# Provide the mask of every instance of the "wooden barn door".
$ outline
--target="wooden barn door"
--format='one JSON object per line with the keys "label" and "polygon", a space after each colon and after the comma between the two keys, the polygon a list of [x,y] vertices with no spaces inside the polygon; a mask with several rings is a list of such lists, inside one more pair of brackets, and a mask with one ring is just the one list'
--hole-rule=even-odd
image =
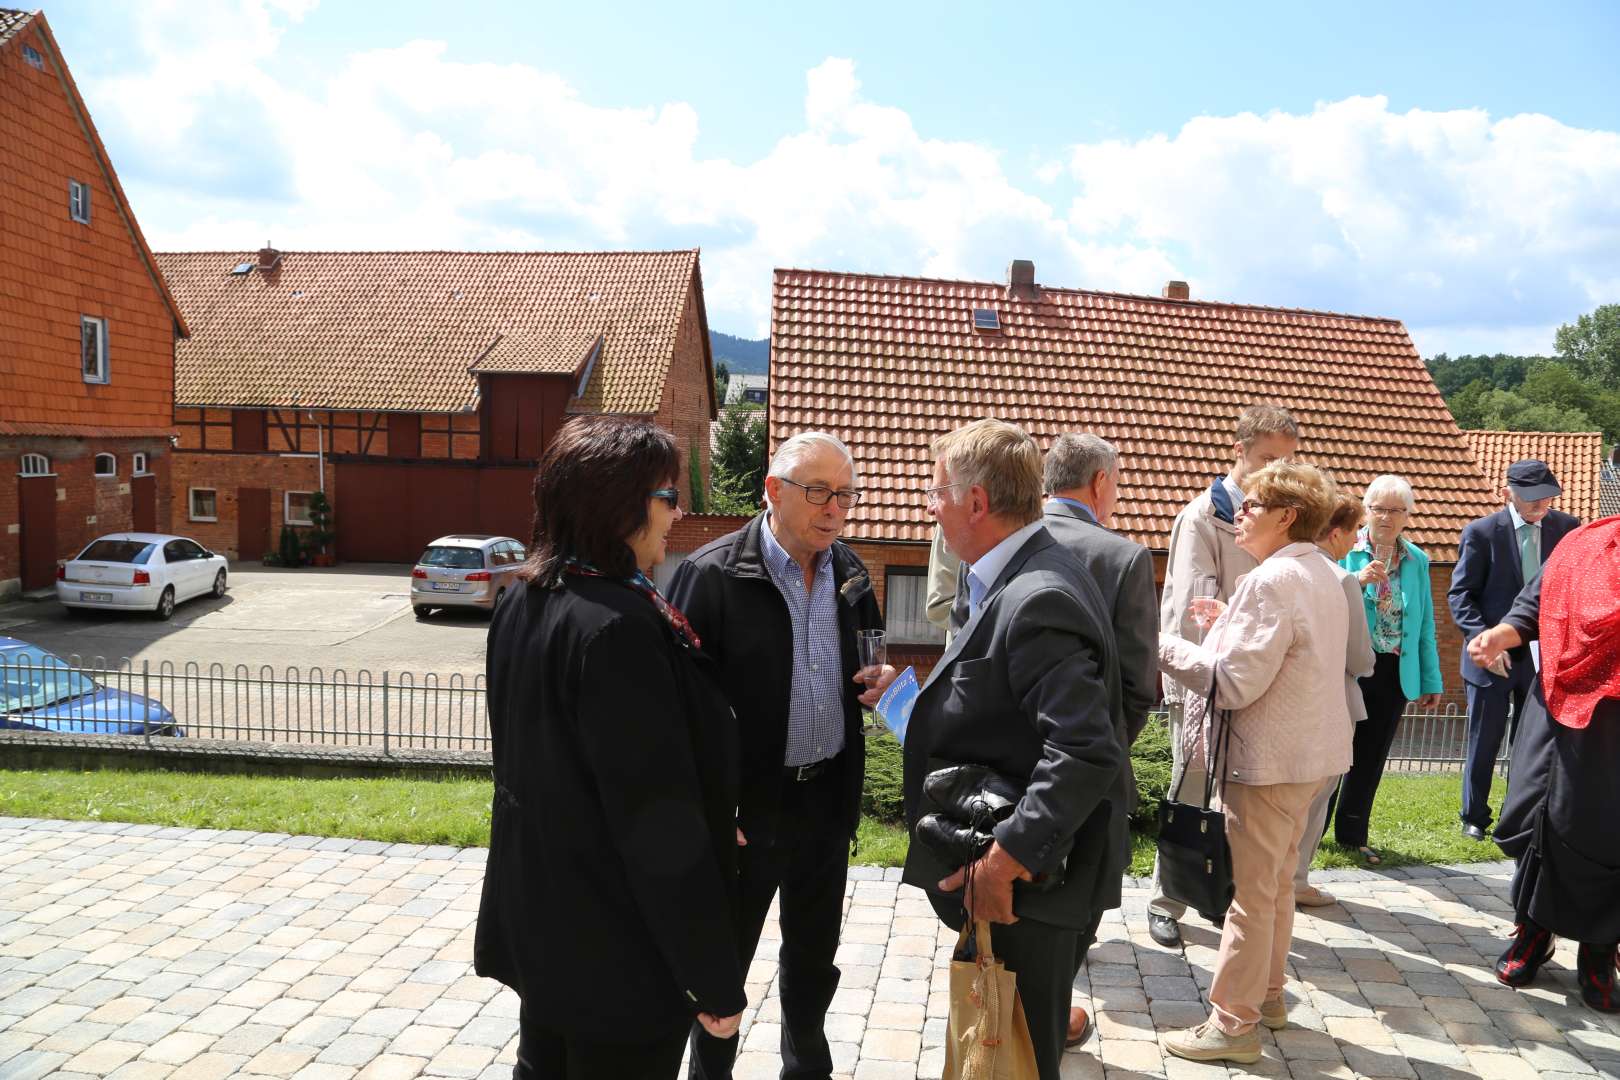
{"label": "wooden barn door", "polygon": [[271,490],[261,488],[239,488],[237,492],[238,509],[238,559],[245,561],[259,561],[271,546]]}
{"label": "wooden barn door", "polygon": [[157,531],[156,497],[156,478],[153,474],[133,476],[131,480],[133,531],[152,533]]}
{"label": "wooden barn door", "polygon": [[18,477],[21,543],[21,577],[23,590],[30,590],[51,587],[55,580],[57,547],[56,512],[56,476]]}

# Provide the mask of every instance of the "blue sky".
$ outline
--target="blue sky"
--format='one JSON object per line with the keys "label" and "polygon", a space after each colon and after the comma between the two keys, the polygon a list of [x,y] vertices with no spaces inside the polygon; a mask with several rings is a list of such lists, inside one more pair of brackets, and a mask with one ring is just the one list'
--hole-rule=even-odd
{"label": "blue sky", "polygon": [[1047,284],[1155,293],[1167,276],[1190,279],[1195,297],[1395,316],[1408,322],[1421,351],[1550,351],[1552,328],[1620,294],[1620,4],[1110,5],[788,5],[311,3],[301,0],[115,6],[104,2],[55,4],[46,10],[153,244],[159,248],[348,247],[584,248],[702,246],[712,326],[755,337],[766,330],[771,267],[791,265],[999,280],[1009,258],[1032,257]]}

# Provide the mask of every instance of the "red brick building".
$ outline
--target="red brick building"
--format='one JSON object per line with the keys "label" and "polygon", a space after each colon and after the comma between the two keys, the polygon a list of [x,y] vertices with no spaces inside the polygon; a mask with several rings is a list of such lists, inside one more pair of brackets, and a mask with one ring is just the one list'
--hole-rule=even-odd
{"label": "red brick building", "polygon": [[92,537],[119,529],[167,530],[171,523],[168,488],[175,338],[187,329],[143,236],[87,109],[43,15],[0,8],[0,254],[0,597],[52,585],[58,561],[76,554]]}
{"label": "red brick building", "polygon": [[257,252],[163,253],[157,258],[191,324],[191,337],[176,348],[174,414],[179,440],[171,481],[177,526],[215,549],[249,560],[274,549],[283,523],[307,525],[310,494],[323,489],[332,505],[337,555],[344,560],[410,561],[438,534],[480,530],[528,539],[532,517],[531,486],[536,461],[560,425],[577,413],[643,414],[675,433],[707,484],[709,424],[715,414],[712,365],[698,251],[589,253],[281,252],[267,248]]}
{"label": "red brick building", "polygon": [[825,429],[847,441],[867,496],[850,515],[846,539],[855,543],[880,582],[889,627],[906,627],[915,650],[938,648],[922,613],[930,528],[922,494],[931,474],[930,439],[981,416],[995,416],[1023,425],[1043,446],[1066,431],[1093,431],[1120,448],[1123,472],[1116,528],[1156,552],[1160,578],[1171,525],[1180,508],[1230,466],[1233,422],[1243,406],[1260,400],[1286,405],[1302,425],[1301,453],[1357,493],[1378,473],[1401,473],[1415,487],[1416,512],[1407,536],[1431,555],[1442,670],[1448,689],[1460,697],[1457,669],[1460,639],[1444,605],[1458,535],[1466,522],[1497,507],[1497,500],[1400,321],[1192,300],[1184,283],[1171,282],[1159,298],[1040,286],[1029,263],[1014,263],[1006,283],[966,282],[785,269],[774,274],[769,411],[770,446],[804,429]]}

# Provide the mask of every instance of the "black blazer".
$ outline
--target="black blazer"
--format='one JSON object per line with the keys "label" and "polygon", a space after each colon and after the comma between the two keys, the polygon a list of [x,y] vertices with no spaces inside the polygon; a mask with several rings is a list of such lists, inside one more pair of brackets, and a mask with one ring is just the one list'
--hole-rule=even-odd
{"label": "black blazer", "polygon": [[[1458,558],[1447,597],[1454,621],[1463,635],[1465,645],[1480,633],[1502,621],[1525,585],[1518,543],[1508,508],[1471,522],[1461,533]],[[1462,649],[1460,668],[1465,681],[1476,686],[1504,685],[1527,677],[1531,662],[1527,646],[1510,653],[1513,669],[1508,680],[1479,668]],[[1581,524],[1573,515],[1551,509],[1541,523],[1541,558],[1544,564],[1562,538]]]}
{"label": "black blazer", "polygon": [[475,971],[514,988],[529,1009],[566,1034],[598,1040],[649,1038],[701,1010],[726,1017],[746,1005],[736,946],[735,747],[731,715],[700,654],[684,645],[647,598],[618,581],[568,575],[559,589],[519,585],[495,611],[488,638],[487,669],[495,780],[491,844],[474,945]]}
{"label": "black blazer", "polygon": [[[703,651],[718,661],[723,689],[737,717],[742,771],[736,821],[750,843],[774,843],[780,811],[792,680],[792,635],[789,609],[763,563],[761,529],[766,526],[763,512],[741,529],[699,548],[677,570],[669,588],[670,599],[687,616],[703,641]],[[859,665],[854,633],[859,629],[883,629],[883,621],[866,567],[850,547],[838,541],[830,548],[837,600],[842,668],[845,746],[840,761],[845,826],[852,840],[858,827],[864,770],[861,687],[853,681]]]}
{"label": "black blazer", "polygon": [[1032,873],[1051,872],[1068,850],[1065,882],[1049,893],[1015,886],[1014,909],[1019,918],[1080,930],[1121,901],[1121,876],[1131,856],[1127,817],[1134,797],[1116,647],[1107,609],[1091,575],[1073,554],[1041,528],[1012,557],[974,617],[959,631],[925,683],[913,709],[904,747],[904,808],[913,837],[902,880],[925,889],[941,919],[958,929],[965,918],[958,893],[940,894],[935,885],[950,872],[913,833],[925,810],[920,788],[931,761],[986,764],[1029,785],[1014,814],[994,830],[1001,845]]}

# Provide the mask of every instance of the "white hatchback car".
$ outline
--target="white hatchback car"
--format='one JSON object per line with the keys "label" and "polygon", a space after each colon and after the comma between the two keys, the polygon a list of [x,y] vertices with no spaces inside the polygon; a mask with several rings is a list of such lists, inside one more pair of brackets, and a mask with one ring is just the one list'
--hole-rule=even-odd
{"label": "white hatchback car", "polygon": [[58,569],[56,587],[58,600],[70,609],[141,610],[153,613],[158,619],[169,619],[178,603],[200,595],[224,596],[227,588],[227,560],[190,539],[172,535],[129,532],[112,534],[94,540],[78,556]]}
{"label": "white hatchback car", "polygon": [[419,558],[411,573],[411,602],[417,618],[426,618],[434,608],[473,607],[492,612],[528,556],[523,545],[511,537],[482,534],[452,534],[435,539]]}

